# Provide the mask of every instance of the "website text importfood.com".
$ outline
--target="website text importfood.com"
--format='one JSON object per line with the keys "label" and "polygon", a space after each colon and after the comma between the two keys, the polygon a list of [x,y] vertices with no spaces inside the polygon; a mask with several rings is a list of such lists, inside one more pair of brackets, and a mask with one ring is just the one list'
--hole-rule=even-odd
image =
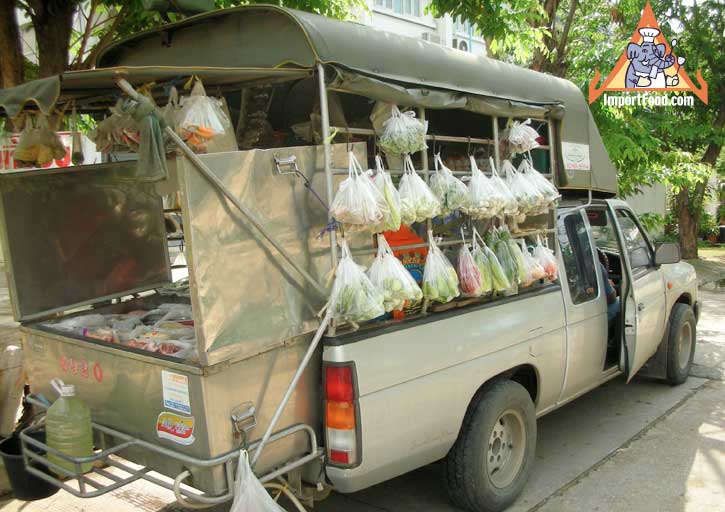
{"label": "website text importfood.com", "polygon": [[688,94],[678,95],[673,95],[657,93],[641,93],[631,94],[611,95],[604,93],[603,100],[606,105],[615,107],[634,106],[657,107],[662,106],[685,107],[693,107],[695,99],[693,95]]}

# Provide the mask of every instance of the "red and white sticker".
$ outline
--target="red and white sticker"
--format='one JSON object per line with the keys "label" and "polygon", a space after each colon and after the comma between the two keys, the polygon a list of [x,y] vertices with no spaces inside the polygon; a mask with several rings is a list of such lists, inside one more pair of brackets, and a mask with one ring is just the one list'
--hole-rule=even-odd
{"label": "red and white sticker", "polygon": [[156,427],[159,438],[169,440],[182,445],[191,445],[195,440],[193,435],[194,425],[194,417],[187,417],[168,412],[163,412],[159,414]]}

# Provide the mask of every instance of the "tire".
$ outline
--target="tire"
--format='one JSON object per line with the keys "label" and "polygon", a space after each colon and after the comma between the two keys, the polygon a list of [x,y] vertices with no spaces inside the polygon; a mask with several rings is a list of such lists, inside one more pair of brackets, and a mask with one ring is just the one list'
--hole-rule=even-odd
{"label": "tire", "polygon": [[694,359],[696,340],[696,318],[690,305],[678,303],[673,308],[670,319],[667,343],[667,382],[672,385],[678,385],[684,383],[687,379]]}
{"label": "tire", "polygon": [[444,460],[444,472],[448,493],[454,504],[460,508],[472,512],[496,512],[504,510],[516,500],[528,479],[535,455],[537,430],[534,404],[526,389],[518,383],[508,380],[498,380],[484,387],[473,400],[465,417],[457,440]]}

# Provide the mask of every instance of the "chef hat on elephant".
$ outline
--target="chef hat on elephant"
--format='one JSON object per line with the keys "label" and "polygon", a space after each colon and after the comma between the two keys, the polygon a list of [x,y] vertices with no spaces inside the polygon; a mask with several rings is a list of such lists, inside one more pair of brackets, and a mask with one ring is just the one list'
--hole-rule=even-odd
{"label": "chef hat on elephant", "polygon": [[654,40],[660,33],[660,29],[647,27],[639,29],[639,33],[644,37],[643,42],[654,42]]}

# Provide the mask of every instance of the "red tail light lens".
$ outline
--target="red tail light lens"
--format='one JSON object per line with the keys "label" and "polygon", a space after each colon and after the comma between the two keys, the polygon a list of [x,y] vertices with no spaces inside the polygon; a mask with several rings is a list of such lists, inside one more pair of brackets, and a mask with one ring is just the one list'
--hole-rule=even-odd
{"label": "red tail light lens", "polygon": [[352,369],[348,366],[327,366],[325,375],[326,391],[326,399],[334,401],[349,402],[354,399],[354,394],[352,376]]}

